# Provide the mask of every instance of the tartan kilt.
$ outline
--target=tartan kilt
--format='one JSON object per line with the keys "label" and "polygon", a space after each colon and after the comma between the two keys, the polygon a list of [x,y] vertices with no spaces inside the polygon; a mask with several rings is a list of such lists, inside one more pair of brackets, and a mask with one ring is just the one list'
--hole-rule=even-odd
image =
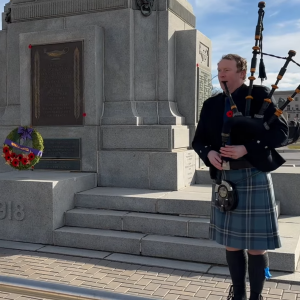
{"label": "tartan kilt", "polygon": [[[269,250],[281,247],[278,229],[277,214],[271,174],[259,171],[255,168],[248,168],[246,169],[223,171],[223,179],[234,183],[237,191],[238,199],[238,207],[233,211],[222,213],[214,204],[213,200],[212,202],[209,233],[210,239],[214,240],[218,243],[226,246],[239,249],[260,250]],[[214,190],[215,185],[213,185],[212,196],[214,200]]]}

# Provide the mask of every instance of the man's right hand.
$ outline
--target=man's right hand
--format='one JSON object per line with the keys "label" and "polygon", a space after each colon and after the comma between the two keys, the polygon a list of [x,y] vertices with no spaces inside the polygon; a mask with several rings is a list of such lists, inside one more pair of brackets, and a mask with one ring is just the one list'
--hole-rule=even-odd
{"label": "man's right hand", "polygon": [[207,156],[210,162],[213,166],[219,170],[222,170],[222,161],[220,153],[217,152],[213,150],[211,150],[208,154]]}

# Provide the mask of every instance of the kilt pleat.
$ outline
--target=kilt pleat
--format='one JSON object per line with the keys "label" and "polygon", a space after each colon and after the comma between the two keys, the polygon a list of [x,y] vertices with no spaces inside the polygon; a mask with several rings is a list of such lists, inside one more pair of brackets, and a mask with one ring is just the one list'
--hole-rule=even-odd
{"label": "kilt pleat", "polygon": [[[239,249],[262,250],[268,250],[280,248],[281,244],[279,236],[278,227],[276,206],[272,179],[270,173],[261,172],[254,168],[247,169],[223,171],[223,178],[234,183],[236,188],[239,201],[237,208],[233,211],[223,213],[214,205],[214,201],[211,202],[211,206],[210,229],[209,228],[210,239],[214,240],[220,244]],[[214,199],[214,184],[212,190],[212,199]]]}

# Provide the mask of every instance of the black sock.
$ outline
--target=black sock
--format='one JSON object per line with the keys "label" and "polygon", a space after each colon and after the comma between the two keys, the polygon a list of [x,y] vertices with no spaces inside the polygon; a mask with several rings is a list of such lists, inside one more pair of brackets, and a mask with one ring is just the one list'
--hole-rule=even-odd
{"label": "black sock", "polygon": [[226,249],[226,259],[228,264],[231,277],[233,286],[234,296],[234,300],[237,300],[246,299],[246,283],[247,261],[247,254],[245,250],[233,251],[227,251]]}
{"label": "black sock", "polygon": [[259,299],[259,295],[261,295],[264,285],[266,277],[265,276],[265,269],[269,266],[269,262],[268,253],[266,252],[265,254],[261,255],[252,255],[248,253],[248,269],[250,285],[250,300],[255,300]]}

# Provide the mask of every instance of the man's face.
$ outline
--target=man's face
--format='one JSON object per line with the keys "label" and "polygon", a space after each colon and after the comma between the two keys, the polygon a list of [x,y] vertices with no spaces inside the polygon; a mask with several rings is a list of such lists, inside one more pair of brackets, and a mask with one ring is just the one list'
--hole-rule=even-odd
{"label": "man's face", "polygon": [[244,71],[238,72],[236,64],[237,63],[233,60],[222,59],[219,63],[218,66],[218,78],[222,89],[225,90],[225,88],[222,82],[225,81],[227,82],[227,86],[231,94],[233,92],[244,83],[244,78],[246,71]]}

